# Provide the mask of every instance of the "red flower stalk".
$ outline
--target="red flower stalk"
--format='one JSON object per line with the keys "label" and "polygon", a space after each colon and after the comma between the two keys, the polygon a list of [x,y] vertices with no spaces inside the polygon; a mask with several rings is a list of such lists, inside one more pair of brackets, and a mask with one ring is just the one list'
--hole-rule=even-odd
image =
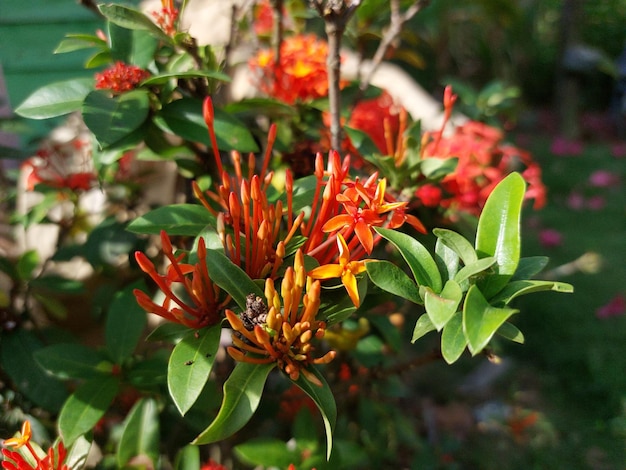
{"label": "red flower stalk", "polygon": [[95,74],[96,81],[95,86],[96,89],[105,89],[113,91],[115,93],[121,93],[135,89],[143,80],[147,79],[150,75],[148,71],[136,66],[126,64],[118,60],[114,65],[106,69],[100,73]]}
{"label": "red flower stalk", "polygon": [[[166,275],[159,274],[154,265],[143,252],[135,252],[135,258],[140,268],[153,279],[159,288],[165,295],[162,305],[158,305],[143,291],[135,289],[134,294],[140,306],[149,312],[159,315],[167,320],[197,329],[218,323],[221,317],[220,313],[231,299],[227,296],[220,301],[220,288],[211,281],[206,261],[206,248],[204,239],[199,238],[197,254],[199,261],[195,264],[182,263],[185,254],[175,257],[171,242],[166,233],[162,230],[161,239],[163,252],[170,262]],[[178,287],[184,292],[184,300],[173,291]]]}
{"label": "red flower stalk", "polygon": [[2,463],[2,468],[8,470],[69,470],[69,466],[63,463],[68,455],[62,441],[59,442],[55,450],[52,446],[43,457],[35,449],[30,442],[32,435],[29,421],[25,421],[22,427],[21,436],[4,440],[3,445],[17,449],[25,447],[32,458],[28,459],[22,453],[6,449],[2,449],[3,460]]}

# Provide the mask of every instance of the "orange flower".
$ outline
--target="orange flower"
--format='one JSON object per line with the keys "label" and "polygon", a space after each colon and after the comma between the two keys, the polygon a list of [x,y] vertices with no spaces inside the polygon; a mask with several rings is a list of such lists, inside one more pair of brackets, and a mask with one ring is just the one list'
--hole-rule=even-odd
{"label": "orange flower", "polygon": [[4,440],[3,445],[9,447],[13,447],[16,449],[18,449],[25,445],[29,444],[32,435],[30,423],[27,419],[23,424],[20,436]]}
{"label": "orange flower", "polygon": [[326,324],[316,319],[320,302],[320,282],[308,280],[304,267],[304,255],[299,249],[296,253],[293,267],[288,267],[281,283],[281,295],[276,292],[273,279],[266,279],[265,288],[266,305],[260,297],[249,296],[247,310],[239,316],[230,310],[226,309],[226,317],[234,331],[232,336],[233,346],[227,348],[229,354],[238,361],[260,364],[274,362],[293,380],[297,380],[301,374],[310,382],[321,386],[319,379],[307,367],[311,364],[324,364],[330,362],[336,355],[336,351],[329,351],[321,357],[314,358],[313,354],[315,350],[311,339],[324,337]]}
{"label": "orange flower", "polygon": [[[68,455],[62,441],[59,442],[57,448],[51,447],[43,458],[40,455],[31,444],[30,441],[32,435],[29,421],[25,421],[23,424],[20,437],[17,437],[4,440],[3,445],[17,449],[25,446],[30,454],[32,458],[28,459],[19,452],[14,451],[7,449],[2,449],[3,460],[2,463],[2,468],[8,470],[69,470],[69,467],[63,463]],[[34,461],[34,465],[30,462]]]}
{"label": "orange flower", "polygon": [[173,0],[162,0],[162,6],[161,10],[152,13],[156,23],[167,35],[172,36],[177,32],[177,23],[179,12],[174,6]]}
{"label": "orange flower", "polygon": [[351,300],[356,307],[360,306],[360,301],[358,292],[356,276],[365,271],[365,261],[350,261],[350,253],[347,245],[342,235],[338,232],[337,237],[337,241],[339,252],[338,264],[328,264],[315,268],[307,274],[314,279],[327,279],[340,277],[346,289]]}
{"label": "orange flower", "polygon": [[[166,275],[160,275],[153,264],[143,252],[135,252],[135,258],[140,268],[151,277],[165,295],[162,305],[158,305],[143,291],[136,289],[133,292],[139,305],[147,311],[159,315],[167,320],[193,328],[200,328],[218,323],[221,317],[220,313],[230,299],[228,296],[220,300],[221,289],[211,281],[206,261],[206,248],[204,239],[200,238],[198,244],[198,263],[192,264],[181,263],[184,255],[174,257],[172,243],[166,233],[162,230],[161,239],[164,253],[170,262]],[[190,300],[191,305],[180,298],[174,291],[175,287],[181,287],[184,291],[186,298]]]}

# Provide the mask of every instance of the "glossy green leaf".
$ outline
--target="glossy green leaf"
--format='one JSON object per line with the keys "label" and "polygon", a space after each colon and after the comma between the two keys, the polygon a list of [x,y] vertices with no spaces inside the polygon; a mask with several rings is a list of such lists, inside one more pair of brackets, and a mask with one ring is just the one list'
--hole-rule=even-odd
{"label": "glossy green leaf", "polygon": [[53,52],[55,54],[71,52],[88,48],[92,48],[96,47],[101,48],[106,48],[107,46],[106,40],[102,39],[95,35],[89,34],[66,34],[65,38],[62,40]]}
{"label": "glossy green leaf", "polygon": [[413,333],[412,337],[411,342],[414,343],[426,334],[432,331],[436,331],[436,328],[427,314],[422,314],[416,322]]}
{"label": "glossy green leaf", "polygon": [[449,174],[453,173],[456,169],[458,165],[458,158],[440,158],[433,157],[429,158],[426,158],[420,161],[419,167],[423,175],[427,178],[431,180],[442,178]]}
{"label": "glossy green leaf", "polygon": [[501,336],[511,341],[523,344],[525,340],[523,333],[519,330],[516,326],[509,322],[504,322],[501,326],[496,333]]}
{"label": "glossy green leaf", "polygon": [[118,467],[122,468],[133,458],[139,456],[147,456],[151,461],[155,469],[159,458],[160,433],[159,435],[159,414],[157,404],[155,400],[151,398],[141,398],[133,407],[126,418],[123,427],[122,434],[117,449],[117,459]]}
{"label": "glossy green leaf", "polygon": [[288,468],[291,463],[298,462],[301,458],[301,452],[284,441],[274,438],[258,438],[249,440],[234,447],[235,454],[241,462],[252,467],[256,466],[260,466],[264,468],[277,468],[284,469]]}
{"label": "glossy green leaf", "polygon": [[[163,130],[174,134],[184,139],[205,144],[210,147],[211,145],[207,127],[202,114],[202,101],[185,97],[165,105],[159,112],[155,118],[155,123]],[[215,114],[214,127],[216,135],[218,148],[225,151],[236,150],[243,153],[255,152],[259,150],[254,138],[245,124],[234,117],[217,108],[213,110]]]}
{"label": "glossy green leaf", "polygon": [[310,382],[301,373],[297,381],[292,381],[313,400],[321,413],[326,433],[327,448],[326,457],[328,461],[332,452],[333,434],[336,422],[337,414],[337,409],[333,393],[325,379],[315,367],[311,366],[308,370],[314,374],[322,384],[321,387]]}
{"label": "glossy green leaf", "polygon": [[442,275],[442,280],[446,281],[454,278],[460,267],[460,258],[458,254],[444,243],[441,239],[438,238],[435,247],[435,260]]}
{"label": "glossy green leaf", "polygon": [[117,364],[121,364],[131,356],[147,324],[147,319],[145,311],[139,306],[133,293],[134,288],[140,288],[145,284],[142,282],[138,283],[134,283],[116,294],[108,310],[107,315],[105,329],[105,337],[107,349],[112,358]]}
{"label": "glossy green leaf", "polygon": [[15,109],[16,114],[26,118],[35,119],[45,119],[64,115],[80,109],[85,98],[93,88],[95,81],[91,78],[82,78],[52,83],[40,88],[35,91],[23,102]]}
{"label": "glossy green leaf", "polygon": [[393,244],[401,254],[409,266],[418,285],[428,286],[437,293],[441,291],[442,285],[442,280],[436,263],[429,251],[422,244],[412,237],[406,234],[385,228],[376,227],[375,230],[384,238]]}
{"label": "glossy green leaf", "polygon": [[34,357],[38,364],[49,373],[61,379],[88,379],[104,375],[110,374],[113,365],[104,354],[94,349],[78,343],[66,343],[64,344],[56,344],[39,349],[34,352]]}
{"label": "glossy green leaf", "polygon": [[201,205],[197,204],[172,204],[174,205],[163,206],[153,210],[134,220],[128,225],[127,230],[135,233],[150,234],[154,234],[158,235],[162,229],[171,235],[195,236],[209,225],[215,226],[216,221],[214,216],[205,208]]}
{"label": "glossy green leaf", "polygon": [[466,336],[472,355],[480,353],[487,345],[495,333],[509,317],[518,312],[518,310],[507,308],[497,308],[490,305],[478,287],[474,285],[469,290],[466,296],[463,308],[463,330]]}
{"label": "glossy green leaf", "polygon": [[458,271],[454,278],[455,281],[459,284],[461,284],[472,277],[484,272],[495,264],[496,260],[494,257],[487,257],[479,259],[471,264],[465,266]]}
{"label": "glossy green leaf", "polygon": [[142,82],[142,86],[162,85],[171,80],[199,78],[208,78],[226,82],[230,82],[231,80],[230,76],[218,71],[201,70],[197,71],[174,72],[170,73],[161,73],[150,77]]}
{"label": "glossy green leaf", "polygon": [[133,29],[128,29],[109,22],[108,26],[109,40],[111,44],[110,51],[113,62],[120,61],[146,69],[154,62],[154,55],[159,43],[158,39],[154,37],[151,33],[145,30]]}
{"label": "glossy green leaf", "polygon": [[462,354],[468,343],[463,331],[463,317],[461,312],[457,312],[445,325],[441,337],[441,352],[444,359],[449,365],[457,361]]}
{"label": "glossy green leaf", "polygon": [[440,331],[456,312],[459,305],[463,297],[463,293],[459,284],[454,281],[447,281],[439,295],[428,289],[425,295],[425,305],[426,311],[437,331]]}
{"label": "glossy green leaf", "polygon": [[38,364],[33,356],[36,351],[42,348],[43,344],[34,332],[20,328],[12,332],[3,332],[0,343],[0,358],[2,366],[4,372],[16,386],[18,390],[34,403],[52,412],[58,412],[66,398],[68,394],[65,385],[45,372]]}
{"label": "glossy green leaf", "polygon": [[192,444],[199,445],[220,441],[229,437],[243,427],[250,419],[258,407],[269,372],[275,367],[275,363],[265,364],[254,364],[238,362],[224,385],[224,396],[221,407],[215,420],[201,433],[195,439]]}
{"label": "glossy green leaf", "polygon": [[398,267],[389,261],[379,260],[375,261],[369,261],[365,264],[367,271],[369,277],[373,283],[382,289],[392,294],[408,300],[414,303],[421,304],[423,303],[419,294],[419,290],[415,283]]}
{"label": "glossy green leaf", "polygon": [[84,101],[82,108],[82,113],[85,124],[94,134],[99,143],[104,147],[109,146],[128,136],[142,125],[148,116],[150,104],[147,90],[138,89],[115,96],[111,96],[106,90],[95,90],[88,94]]}
{"label": "glossy green leaf", "polygon": [[184,447],[177,453],[174,464],[174,470],[198,470],[201,466],[199,446],[188,445]]}
{"label": "glossy green leaf", "polygon": [[561,282],[538,280],[520,280],[510,282],[495,296],[491,300],[491,304],[499,304],[508,305],[514,298],[531,293],[545,291],[553,291],[567,293],[573,293],[573,285]]}
{"label": "glossy green leaf", "polygon": [[167,43],[171,43],[172,39],[167,35],[148,17],[141,12],[125,6],[116,4],[102,4],[98,6],[101,13],[110,21],[121,27],[134,30],[143,30],[148,31]]}
{"label": "glossy green leaf", "polygon": [[254,282],[250,278],[242,269],[237,266],[221,252],[214,250],[207,250],[207,254],[206,259],[210,277],[214,282],[229,294],[243,311],[246,306],[246,297],[252,293],[264,298],[263,290]]}
{"label": "glossy green leaf", "polygon": [[451,230],[440,228],[433,229],[433,234],[444,244],[455,252],[463,262],[465,266],[474,263],[478,258],[475,250],[471,243],[464,237],[458,233]]}
{"label": "glossy green leaf", "polygon": [[207,381],[215,361],[220,340],[221,328],[219,324],[208,328],[190,331],[175,347],[169,359],[167,379],[169,392],[181,415],[185,414],[197,400]]}
{"label": "glossy green leaf", "polygon": [[520,258],[519,264],[514,274],[510,281],[521,280],[526,280],[531,278],[543,270],[549,262],[549,258],[544,256],[535,256],[531,257],[526,257]]}
{"label": "glossy green leaf", "polygon": [[476,240],[476,250],[479,258],[492,256],[496,258],[496,273],[489,276],[480,284],[481,289],[486,298],[490,298],[502,289],[514,274],[519,264],[521,239],[520,233],[521,211],[525,190],[525,181],[519,173],[511,173],[496,186],[488,198],[479,219]]}
{"label": "glossy green leaf", "polygon": [[175,344],[183,338],[190,330],[190,328],[184,325],[169,322],[165,322],[157,326],[146,338],[147,341],[160,341]]}
{"label": "glossy green leaf", "polygon": [[119,381],[117,377],[107,376],[108,377],[94,378],[80,386],[67,400],[61,410],[58,420],[59,431],[63,440],[66,445],[70,445],[80,436],[91,430],[105,413],[119,390]]}

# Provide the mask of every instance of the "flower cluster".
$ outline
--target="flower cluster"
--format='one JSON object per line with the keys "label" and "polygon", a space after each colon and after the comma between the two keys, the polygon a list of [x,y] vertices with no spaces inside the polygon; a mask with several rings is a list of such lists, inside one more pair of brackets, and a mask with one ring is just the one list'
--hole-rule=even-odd
{"label": "flower cluster", "polygon": [[124,62],[118,61],[116,63],[95,76],[96,81],[95,88],[100,89],[110,90],[116,93],[121,93],[135,89],[141,82],[150,76],[149,72],[137,66],[125,64]]}
{"label": "flower cluster", "polygon": [[177,24],[179,12],[174,6],[173,0],[162,0],[162,8],[158,11],[153,12],[152,15],[156,23],[167,35],[172,36],[177,32]]}
{"label": "flower cluster", "polygon": [[240,317],[227,308],[226,317],[234,331],[232,338],[234,346],[228,347],[228,353],[237,361],[260,364],[275,362],[292,380],[298,380],[301,373],[309,382],[322,386],[321,382],[307,367],[312,364],[324,364],[333,360],[337,352],[331,351],[316,359],[313,355],[315,348],[311,340],[323,337],[326,326],[324,322],[316,320],[320,302],[321,287],[319,281],[314,281],[307,277],[304,265],[304,255],[299,249],[296,254],[293,267],[288,267],[282,280],[279,294],[275,288],[273,279],[267,278],[265,284],[266,305],[261,298],[249,298],[248,309]]}
{"label": "flower cluster", "polygon": [[[158,315],[167,320],[197,329],[216,324],[220,321],[222,311],[231,297],[222,298],[220,288],[210,279],[206,259],[206,248],[204,239],[199,238],[197,253],[198,261],[194,264],[182,263],[185,253],[175,257],[171,242],[167,234],[162,230],[161,235],[162,249],[170,264],[165,275],[159,274],[154,265],[143,252],[135,252],[135,258],[140,268],[149,275],[165,295],[162,305],[157,304],[144,292],[135,288],[134,294],[140,306],[147,311]],[[175,292],[176,288],[180,288],[180,295]]]}
{"label": "flower cluster", "polygon": [[[24,421],[20,436],[4,440],[3,445],[6,447],[12,447],[16,450],[2,449],[3,460],[2,463],[2,468],[8,470],[69,470],[69,467],[64,462],[67,456],[67,452],[61,440],[56,447],[52,447],[42,456],[42,452],[38,452],[30,441],[32,437],[31,427],[29,421]],[[24,454],[16,451],[24,446],[28,450],[29,456],[25,456]]]}
{"label": "flower cluster", "polygon": [[263,93],[289,104],[293,104],[297,101],[307,101],[326,96],[328,92],[328,87],[326,65],[326,58],[328,54],[328,47],[327,43],[313,35],[294,35],[286,38],[281,45],[279,62],[277,64],[274,52],[268,49],[263,49],[254,57],[250,60],[249,65],[258,77],[257,86]]}

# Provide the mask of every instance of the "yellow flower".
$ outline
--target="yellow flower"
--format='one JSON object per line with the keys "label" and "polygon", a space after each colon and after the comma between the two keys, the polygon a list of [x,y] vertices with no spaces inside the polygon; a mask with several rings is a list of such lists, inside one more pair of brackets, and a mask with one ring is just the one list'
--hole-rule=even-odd
{"label": "yellow flower", "polygon": [[32,435],[30,423],[27,419],[23,424],[20,437],[16,437],[4,440],[2,445],[9,447],[15,447],[13,448],[18,449],[23,446],[28,444],[30,440]]}
{"label": "yellow flower", "polygon": [[339,264],[328,264],[315,268],[307,274],[314,279],[327,279],[340,277],[353,303],[357,308],[360,304],[360,302],[357,285],[356,275],[365,271],[365,262],[361,260],[356,260],[350,261],[350,253],[347,245],[342,235],[338,232],[337,240],[339,251]]}

